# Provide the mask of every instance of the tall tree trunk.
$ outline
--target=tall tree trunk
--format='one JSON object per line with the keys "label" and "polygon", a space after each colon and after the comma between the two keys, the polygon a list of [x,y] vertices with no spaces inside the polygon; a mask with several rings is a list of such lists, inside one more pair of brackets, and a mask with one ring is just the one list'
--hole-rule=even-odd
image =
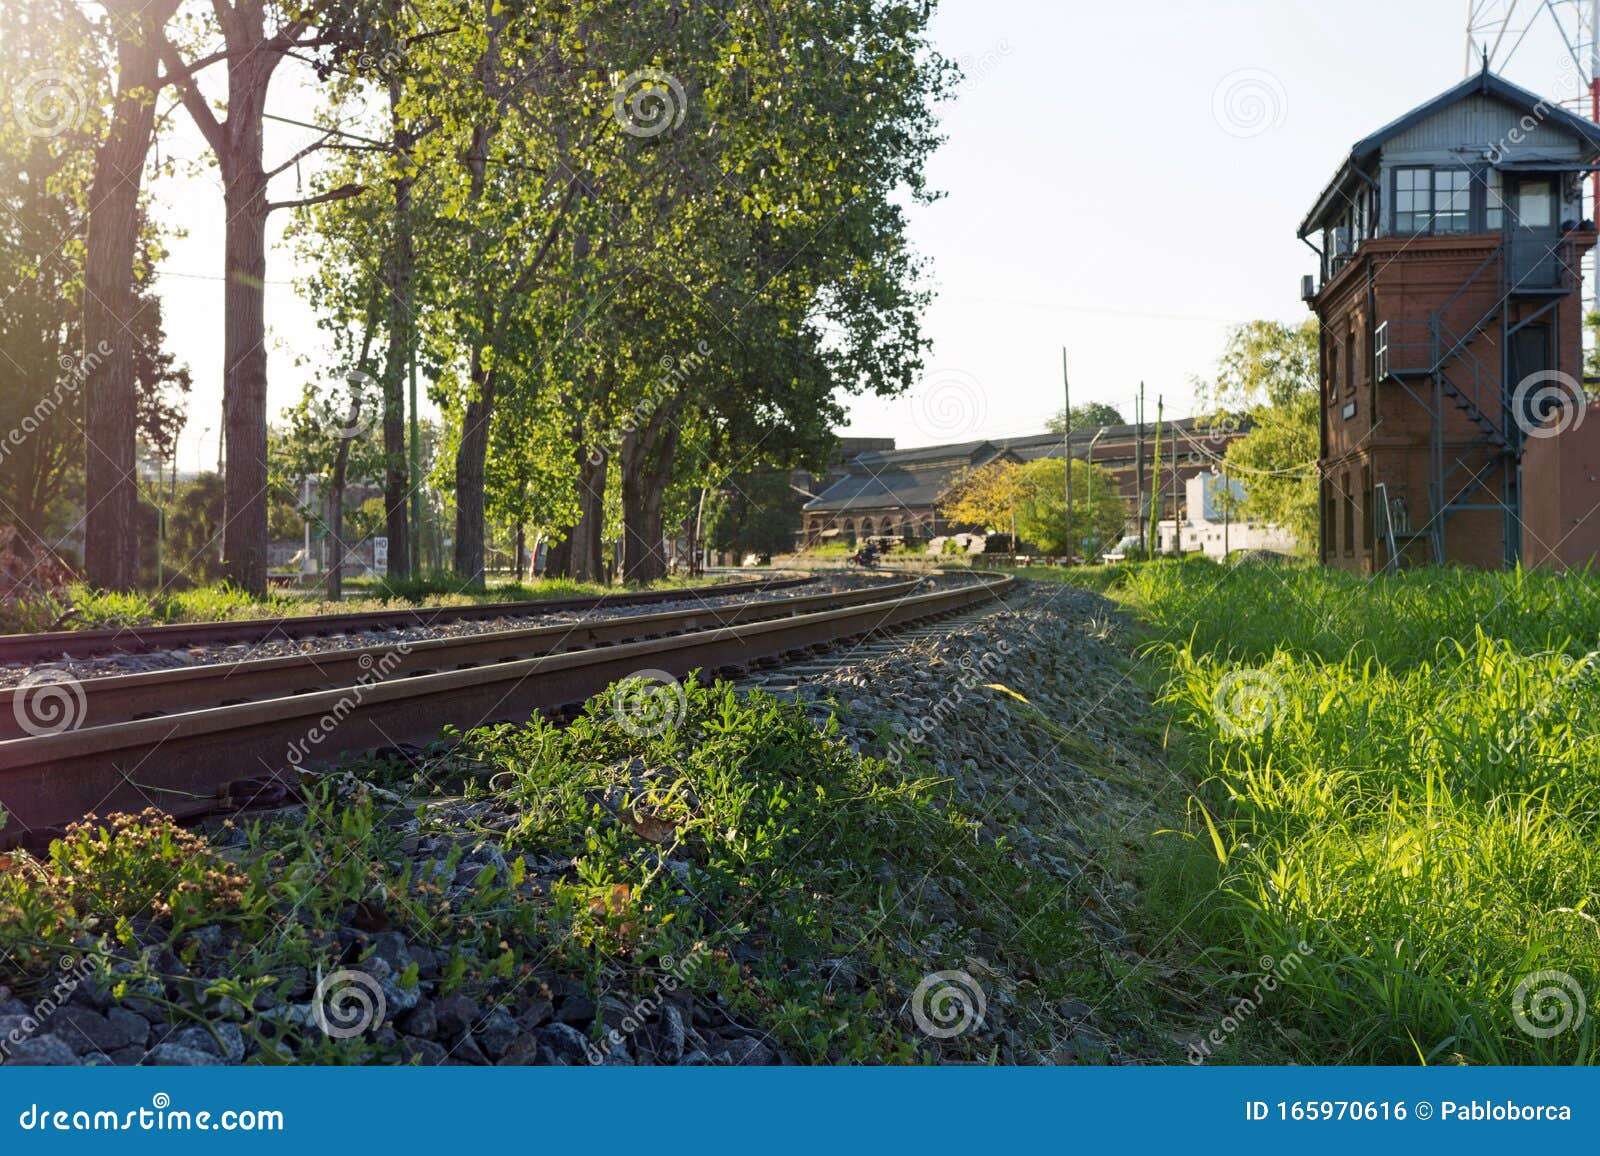
{"label": "tall tree trunk", "polygon": [[454,565],[454,574],[473,585],[482,586],[484,578],[484,478],[490,422],[493,410],[495,379],[493,371],[485,369],[481,351],[475,354],[471,371],[472,395],[465,408],[461,438],[455,460],[455,493],[456,499]]}
{"label": "tall tree trunk", "polygon": [[327,515],[329,538],[333,552],[333,562],[327,575],[327,598],[335,602],[342,600],[342,582],[343,566],[346,550],[342,535],[344,501],[351,439],[342,439],[336,454],[331,483]]}
{"label": "tall tree trunk", "polygon": [[267,474],[267,358],[264,311],[266,199],[266,180],[261,162],[259,121],[247,121],[256,127],[254,148],[243,149],[227,179],[224,196],[227,219],[224,243],[227,281],[224,290],[224,405],[226,437],[224,559],[230,578],[244,590],[258,596],[265,594],[269,554]]}
{"label": "tall tree trunk", "polygon": [[670,478],[679,438],[677,423],[659,409],[645,426],[628,434],[622,444],[622,494],[624,533],[624,580],[645,584],[666,576],[667,566],[662,544],[664,494]]}
{"label": "tall tree trunk", "polygon": [[90,584],[110,590],[130,590],[138,579],[136,436],[137,388],[132,322],[137,299],[134,267],[140,227],[139,198],[145,161],[152,141],[159,74],[159,52],[151,30],[163,27],[177,7],[175,0],[146,5],[125,1],[105,4],[117,42],[117,91],[107,135],[96,153],[86,240],[84,301],[85,567]]}
{"label": "tall tree trunk", "polygon": [[[394,204],[393,243],[386,272],[389,297],[388,349],[383,384],[383,433],[385,456],[385,521],[389,555],[403,576],[415,573],[409,529],[409,474],[405,428],[405,383],[414,338],[413,287],[415,256],[411,220],[413,178],[405,164],[393,182]],[[401,87],[397,77],[390,78],[389,89],[393,150],[402,161],[408,160],[415,137],[403,125],[399,110]]]}
{"label": "tall tree trunk", "polygon": [[545,572],[547,577],[565,577],[581,581],[600,582],[605,580],[602,537],[604,514],[604,495],[608,470],[605,454],[591,454],[583,445],[580,426],[572,435],[577,473],[578,517],[570,527],[565,527],[562,540],[551,545],[547,555]]}
{"label": "tall tree trunk", "polygon": [[309,25],[298,16],[267,34],[267,0],[212,1],[227,50],[227,116],[220,121],[199,89],[175,47],[163,37],[159,44],[169,72],[177,76],[182,100],[215,156],[223,180],[225,209],[224,266],[224,361],[223,372],[225,457],[223,555],[230,578],[251,594],[265,594],[269,552],[267,484],[267,361],[264,304],[266,222],[272,207],[267,200],[268,173],[264,169],[263,109],[274,70]]}
{"label": "tall tree trunk", "polygon": [[603,547],[604,499],[608,469],[608,458],[597,454],[597,461],[585,456],[580,468],[578,487],[580,515],[573,532],[572,576],[579,581],[604,583],[607,577],[604,562]]}

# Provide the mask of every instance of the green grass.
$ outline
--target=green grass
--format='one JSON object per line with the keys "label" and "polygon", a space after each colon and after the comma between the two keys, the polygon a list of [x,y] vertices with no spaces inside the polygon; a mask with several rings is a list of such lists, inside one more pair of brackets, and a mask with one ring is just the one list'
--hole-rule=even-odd
{"label": "green grass", "polygon": [[[423,579],[347,583],[347,596],[337,604],[322,597],[322,587],[272,592],[260,599],[226,584],[150,593],[124,593],[96,590],[78,583],[60,597],[48,597],[0,607],[0,633],[38,632],[53,629],[85,629],[337,613],[382,609],[398,602],[416,605],[448,606],[507,601],[531,601],[624,593],[646,588],[631,583],[613,587],[564,579],[492,585],[482,590],[467,589],[454,575],[434,575]],[[690,589],[725,580],[719,577],[704,578],[671,577],[650,585],[648,589]]]}
{"label": "green grass", "polygon": [[[438,989],[508,1006],[533,997],[550,976],[577,977],[595,996],[659,997],[664,977],[675,973],[698,998],[766,1031],[806,1062],[900,1063],[993,1058],[996,1037],[974,1032],[937,1042],[917,1029],[909,1000],[928,974],[966,968],[988,992],[990,1016],[1042,1052],[1060,1025],[1054,1005],[1068,995],[1096,999],[1106,990],[1099,950],[1081,929],[1060,884],[1030,865],[957,803],[950,782],[854,752],[832,720],[819,727],[803,707],[762,693],[686,682],[673,725],[651,735],[603,693],[565,730],[540,721],[473,732],[455,749],[438,748],[424,775],[372,760],[347,764],[354,775],[310,784],[306,810],[246,821],[246,834],[216,849],[152,813],[117,824],[110,838],[93,822],[54,845],[52,860],[0,875],[0,979],[29,995],[48,984],[52,961],[76,942],[133,993],[161,992],[175,1021],[233,1019],[250,1039],[287,1042],[300,1062],[398,1062],[396,1046],[374,1039],[329,1040],[272,1012],[307,996],[311,978],[352,964],[339,930],[358,912],[440,951]],[[192,928],[210,920],[228,929],[226,978],[201,977],[197,960],[210,958]],[[437,841],[440,870],[418,869],[402,854],[398,821],[412,814],[421,824],[410,841]],[[423,804],[466,796],[481,826],[463,827],[459,810],[432,814]],[[497,846],[491,862],[464,857],[484,834]],[[447,887],[461,867],[477,871],[470,887]],[[168,949],[193,967],[176,976]]]}
{"label": "green grass", "polygon": [[[1144,670],[1185,737],[1178,746],[1196,790],[1178,852],[1151,856],[1162,875],[1154,889],[1184,922],[1194,961],[1220,992],[1237,991],[1262,956],[1282,957],[1287,945],[1305,940],[1313,952],[1274,998],[1234,1060],[1279,1056],[1320,1063],[1589,1063],[1596,1059],[1592,1018],[1546,1037],[1518,1027],[1518,987],[1533,972],[1563,972],[1593,1001],[1600,993],[1600,665],[1600,583],[1593,575],[1532,572],[1415,571],[1371,580],[1308,568],[1232,567],[1190,561],[1130,567],[1107,586],[1147,627]],[[1540,1000],[1523,997],[1524,1020],[1543,1028]]]}

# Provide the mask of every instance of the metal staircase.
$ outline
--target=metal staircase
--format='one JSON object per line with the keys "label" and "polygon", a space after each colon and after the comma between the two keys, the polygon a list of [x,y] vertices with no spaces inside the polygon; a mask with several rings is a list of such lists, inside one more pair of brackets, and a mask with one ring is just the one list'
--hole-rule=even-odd
{"label": "metal staircase", "polygon": [[[1399,569],[1415,555],[1411,544],[1426,540],[1433,562],[1443,564],[1445,523],[1452,514],[1467,511],[1496,511],[1505,514],[1505,559],[1513,562],[1521,548],[1516,524],[1520,509],[1518,474],[1524,434],[1512,417],[1513,389],[1510,349],[1513,334],[1551,312],[1568,291],[1575,264],[1575,249],[1564,238],[1533,262],[1514,254],[1514,238],[1505,235],[1454,293],[1425,319],[1401,319],[1380,324],[1374,340],[1376,380],[1397,382],[1429,413],[1431,466],[1428,490],[1429,510],[1425,528],[1413,531],[1395,512],[1385,484],[1373,486],[1381,534],[1390,554],[1385,569]],[[1482,433],[1487,460],[1472,466],[1459,454],[1447,469],[1445,462],[1444,420],[1446,398]],[[1446,318],[1464,295],[1491,275],[1495,280],[1492,306],[1459,333]],[[1497,325],[1498,367],[1490,368],[1473,352],[1472,345]],[[1512,301],[1543,298],[1545,303],[1513,324]],[[1451,493],[1451,482],[1463,468],[1470,475]],[[1489,487],[1498,475],[1503,493],[1496,498]],[[1473,501],[1480,491],[1489,491],[1489,501]],[[1511,282],[1514,260],[1518,279]]]}

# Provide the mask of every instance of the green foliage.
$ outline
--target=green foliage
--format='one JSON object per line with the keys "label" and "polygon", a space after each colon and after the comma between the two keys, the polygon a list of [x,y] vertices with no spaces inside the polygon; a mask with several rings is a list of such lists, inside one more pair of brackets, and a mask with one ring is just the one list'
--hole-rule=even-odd
{"label": "green foliage", "polygon": [[1600,687],[1593,645],[1600,632],[1594,575],[1423,570],[1370,580],[1319,570],[1220,566],[1194,560],[1132,568],[1114,591],[1149,624],[1162,698],[1194,741],[1187,745],[1200,786],[1187,833],[1194,856],[1213,861],[1209,874],[1190,859],[1178,886],[1199,916],[1189,928],[1201,965],[1221,983],[1303,939],[1312,950],[1273,1008],[1273,1022],[1297,1058],[1371,1063],[1571,1063],[1596,1059],[1591,1025],[1542,1039],[1520,1030],[1514,1020],[1518,984],[1533,971],[1560,970],[1591,992],[1600,981],[1600,932],[1589,912],[1600,893],[1595,815],[1600,813]]}
{"label": "green foliage", "polygon": [[771,469],[736,476],[730,479],[728,487],[717,494],[706,517],[705,539],[716,551],[780,553],[791,548],[802,522],[801,512],[802,498],[791,488],[789,471]]}
{"label": "green foliage", "polygon": [[1020,540],[1047,555],[1095,553],[1120,537],[1127,511],[1115,479],[1106,469],[1076,457],[1071,463],[1074,491],[1072,534],[1066,531],[1065,471],[1061,459],[1042,458],[1029,463],[995,462],[964,474],[951,488],[940,508],[947,520],[991,532],[1010,532],[1013,520]]}
{"label": "green foliage", "polygon": [[50,968],[84,933],[121,934],[130,919],[154,919],[174,935],[194,925],[243,916],[259,902],[246,877],[212,851],[205,839],[178,826],[169,816],[152,808],[138,815],[118,814],[101,821],[92,817],[70,826],[50,847],[49,858],[41,863],[26,856],[8,856],[0,877],[0,960],[26,973]]}
{"label": "green foliage", "polygon": [[[1096,429],[1103,426],[1115,426],[1127,424],[1120,412],[1112,405],[1101,402],[1087,402],[1071,407],[1072,429],[1074,433]],[[1046,422],[1048,432],[1064,433],[1066,428],[1065,411],[1060,411]]]}
{"label": "green foliage", "polygon": [[[701,960],[688,983],[727,1002],[812,1062],[897,1062],[921,1059],[926,1041],[905,1021],[904,1000],[922,976],[978,942],[995,966],[1029,974],[1049,994],[1080,990],[1078,934],[1057,893],[1004,846],[977,836],[977,823],[954,804],[947,785],[851,752],[832,722],[819,729],[802,707],[761,694],[688,683],[677,725],[643,738],[614,705],[626,688],[593,699],[583,716],[564,731],[538,724],[470,735],[474,755],[520,817],[508,835],[515,846],[573,858],[577,878],[559,889],[570,945],[651,965],[664,957]],[[954,899],[954,914],[936,920],[919,896],[931,877]],[[842,957],[860,983],[841,982],[836,967]],[[945,1041],[981,1057],[981,1040]]]}
{"label": "green foliage", "polygon": [[1227,458],[1231,475],[1245,485],[1248,493],[1238,512],[1249,520],[1276,524],[1293,531],[1302,549],[1310,550],[1317,540],[1319,501],[1320,406],[1317,325],[1313,319],[1296,326],[1270,321],[1252,321],[1231,331],[1208,395],[1221,420],[1231,414],[1248,414],[1254,428],[1228,447]]}

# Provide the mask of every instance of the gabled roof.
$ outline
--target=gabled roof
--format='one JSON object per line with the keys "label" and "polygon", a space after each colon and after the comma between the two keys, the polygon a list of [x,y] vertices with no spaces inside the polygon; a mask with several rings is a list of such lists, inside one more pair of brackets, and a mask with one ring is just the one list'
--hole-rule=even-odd
{"label": "gabled roof", "polygon": [[[850,464],[848,473],[803,506],[812,512],[902,510],[936,504],[964,470],[1000,459],[1025,462],[1063,456],[1063,435],[1047,433],[891,451],[862,452]],[[1135,423],[1074,430],[1071,438],[1074,455],[1082,454],[1098,437],[1103,447],[1133,441],[1140,428]],[[1191,439],[1204,429],[1203,418],[1180,418],[1163,423],[1165,432],[1175,428]],[[1154,423],[1145,423],[1146,434],[1153,433]]]}
{"label": "gabled roof", "polygon": [[1474,95],[1490,96],[1536,119],[1541,123],[1567,132],[1600,153],[1600,125],[1578,116],[1555,103],[1509,81],[1485,68],[1358,141],[1301,223],[1298,236],[1304,237],[1319,227],[1329,207],[1336,202],[1339,194],[1388,141],[1441,111]]}

